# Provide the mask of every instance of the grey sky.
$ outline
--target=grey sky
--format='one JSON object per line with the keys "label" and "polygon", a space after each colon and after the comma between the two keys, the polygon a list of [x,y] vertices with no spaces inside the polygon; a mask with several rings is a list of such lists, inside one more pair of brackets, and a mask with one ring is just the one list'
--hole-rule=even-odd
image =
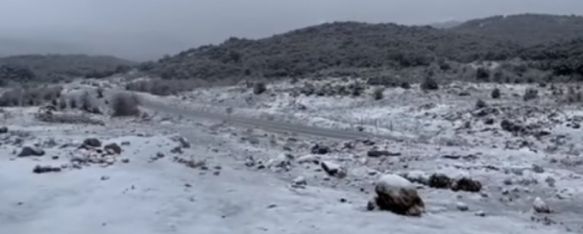
{"label": "grey sky", "polygon": [[289,1],[267,0],[0,0],[0,54],[27,53],[76,53],[111,54],[127,58],[140,60],[156,58],[164,54],[170,54],[189,48],[210,43],[218,43],[231,36],[254,38],[263,37],[297,28],[329,21],[340,21],[393,22],[405,24],[423,24],[455,20],[463,20],[493,15],[522,13],[583,14],[583,0],[297,0]]}

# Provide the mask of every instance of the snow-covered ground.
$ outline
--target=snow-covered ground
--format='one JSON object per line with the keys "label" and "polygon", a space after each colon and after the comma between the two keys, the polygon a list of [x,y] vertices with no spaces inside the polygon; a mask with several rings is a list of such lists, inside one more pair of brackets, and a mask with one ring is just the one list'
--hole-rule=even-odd
{"label": "snow-covered ground", "polygon": [[[362,128],[367,131],[401,137],[402,140],[348,141],[272,133],[262,130],[230,125],[219,121],[193,118],[148,109],[150,119],[106,119],[106,126],[97,126],[41,123],[34,119],[35,108],[8,108],[3,111],[0,127],[7,126],[9,131],[0,135],[0,233],[382,233],[583,233],[583,161],[580,157],[582,130],[566,125],[580,122],[576,105],[554,105],[548,93],[541,91],[541,99],[526,103],[511,93],[521,94],[526,86],[501,86],[503,98],[494,100],[488,96],[494,85],[455,84],[436,92],[424,93],[415,88],[408,90],[397,88],[386,89],[383,101],[373,101],[368,91],[360,97],[341,97],[293,96],[294,85],[284,82],[269,86],[268,94],[255,95],[245,88],[235,86],[197,90],[179,97],[160,98],[169,103],[221,112],[231,107],[233,114],[335,128]],[[438,189],[419,184],[419,195],[425,201],[426,212],[420,217],[406,217],[387,212],[366,210],[367,202],[374,197],[374,182],[384,173],[428,175],[439,172],[452,178],[467,177],[482,182],[482,190],[477,193]],[[528,131],[547,130],[551,135],[535,137],[533,132],[517,135],[499,129],[502,118],[533,125]],[[115,143],[123,149],[120,155],[101,152],[102,148],[79,149],[86,138],[97,138],[104,145]],[[475,107],[476,99],[483,99],[501,113],[481,116]],[[346,177],[330,176],[312,160],[346,169]],[[39,157],[18,157],[22,147],[35,145],[46,153]],[[538,196],[547,203],[553,213],[540,215],[533,210],[533,202]],[[62,168],[60,172],[32,173],[36,165]],[[80,157],[102,157],[105,162],[80,164],[75,161]],[[368,153],[374,150],[392,151],[392,156],[370,157]],[[316,144],[330,148],[326,154],[316,154],[311,150]],[[484,123],[487,118],[494,118],[496,123],[489,125]],[[191,146],[186,146],[177,136],[185,137]],[[470,91],[472,96],[458,96],[461,91]],[[307,185],[293,186],[294,181],[305,181]],[[468,210],[459,208],[462,203]]]}

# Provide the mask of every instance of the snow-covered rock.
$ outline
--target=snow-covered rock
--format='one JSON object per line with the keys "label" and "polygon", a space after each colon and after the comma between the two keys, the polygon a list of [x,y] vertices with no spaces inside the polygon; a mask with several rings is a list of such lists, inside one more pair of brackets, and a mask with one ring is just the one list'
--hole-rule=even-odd
{"label": "snow-covered rock", "polygon": [[533,209],[538,213],[551,213],[551,210],[549,206],[539,197],[536,197],[533,203]]}
{"label": "snow-covered rock", "polygon": [[322,169],[329,175],[335,177],[339,178],[343,178],[346,177],[347,173],[347,169],[344,167],[338,164],[328,161],[322,161],[321,164]]}
{"label": "snow-covered rock", "polygon": [[375,190],[376,194],[375,202],[379,209],[390,211],[397,214],[412,216],[420,216],[424,209],[424,203],[418,194],[415,185],[406,179],[398,175],[388,174],[380,177],[376,184]]}

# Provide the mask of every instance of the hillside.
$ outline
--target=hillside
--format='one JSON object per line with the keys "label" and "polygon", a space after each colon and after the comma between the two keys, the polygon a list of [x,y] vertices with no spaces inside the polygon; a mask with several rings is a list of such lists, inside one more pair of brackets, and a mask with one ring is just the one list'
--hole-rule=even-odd
{"label": "hillside", "polygon": [[564,42],[535,46],[525,50],[521,55],[525,59],[535,61],[543,68],[552,70],[559,75],[579,75],[583,78],[583,38]]}
{"label": "hillside", "polygon": [[579,16],[566,16],[535,14],[521,14],[523,15],[501,16],[497,16],[481,19],[472,20],[450,29],[451,31],[494,39],[511,41],[526,46],[530,46],[562,40],[572,40],[583,36],[583,17]]}
{"label": "hillside", "polygon": [[21,56],[13,56],[0,58],[0,81],[4,82],[9,81],[55,81],[78,77],[104,77],[124,70],[135,63],[125,60],[108,56],[67,55],[23,55]]}
{"label": "hillside", "polygon": [[425,26],[404,26],[393,24],[373,24],[349,22],[331,23],[301,29],[259,40],[252,40],[232,38],[219,45],[204,46],[188,50],[174,56],[162,59],[157,62],[142,65],[142,70],[167,78],[196,78],[210,80],[232,77],[251,76],[277,77],[302,76],[318,71],[336,68],[371,68],[387,66],[407,67],[412,66],[427,65],[436,60],[442,58],[466,62],[481,59],[495,60],[508,58],[518,50],[518,46],[508,43],[472,35],[460,34]]}

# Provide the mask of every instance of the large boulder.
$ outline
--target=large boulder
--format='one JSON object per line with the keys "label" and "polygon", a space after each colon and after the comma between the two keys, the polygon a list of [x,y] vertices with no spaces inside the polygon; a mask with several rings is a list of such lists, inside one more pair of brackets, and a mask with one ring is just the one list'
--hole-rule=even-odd
{"label": "large boulder", "polygon": [[390,211],[397,214],[411,216],[420,216],[424,210],[424,203],[418,194],[416,188],[416,186],[406,179],[398,175],[390,174],[381,176],[376,184],[375,189],[376,195],[375,202],[377,207],[382,210]]}
{"label": "large boulder", "polygon": [[18,155],[18,157],[28,157],[35,156],[39,157],[44,155],[45,153],[45,151],[39,148],[35,147],[25,146],[27,147],[23,147],[21,151]]}
{"label": "large boulder", "polygon": [[105,145],[104,150],[110,154],[121,154],[122,150],[122,149],[119,145],[115,143],[110,143],[112,144]]}
{"label": "large boulder", "polygon": [[85,139],[83,143],[83,147],[92,148],[102,147],[100,146],[102,145],[101,141],[95,138],[87,138],[89,139]]}

